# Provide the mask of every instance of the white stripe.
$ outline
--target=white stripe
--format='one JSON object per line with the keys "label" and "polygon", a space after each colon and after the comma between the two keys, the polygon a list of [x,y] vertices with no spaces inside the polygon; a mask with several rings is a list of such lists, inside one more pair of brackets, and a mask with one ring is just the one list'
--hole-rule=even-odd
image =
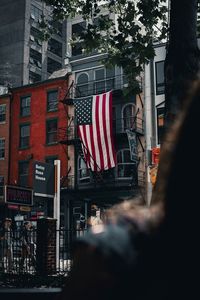
{"label": "white stripe", "polygon": [[100,140],[102,148],[103,157],[104,169],[107,169],[108,167],[108,161],[106,149],[105,139],[103,127],[103,95],[105,94],[101,94],[100,97],[99,114],[99,119],[100,135]]}
{"label": "white stripe", "polygon": [[95,153],[97,168],[100,167],[100,156],[99,149],[97,141],[97,136],[96,121],[95,117],[96,101],[96,96],[93,96],[92,114],[92,120],[93,128],[94,144]]}
{"label": "white stripe", "polygon": [[[83,125],[80,125],[79,127],[82,143],[83,144],[82,147],[83,152],[85,155],[86,142],[84,136]],[[87,166],[88,167],[89,167],[88,162],[86,162]]]}
{"label": "white stripe", "polygon": [[86,137],[88,145],[89,154],[90,154],[89,158],[90,162],[89,165],[90,163],[90,167],[93,171],[94,169],[94,156],[93,156],[94,154],[92,152],[91,142],[90,129],[90,125],[86,125]]}
{"label": "white stripe", "polygon": [[110,92],[109,92],[107,93],[106,94],[106,128],[108,140],[109,155],[111,163],[111,167],[114,167],[115,165],[115,163],[113,155],[111,139],[111,134],[110,136],[111,131],[110,114],[109,104],[110,100],[109,102],[110,96]]}

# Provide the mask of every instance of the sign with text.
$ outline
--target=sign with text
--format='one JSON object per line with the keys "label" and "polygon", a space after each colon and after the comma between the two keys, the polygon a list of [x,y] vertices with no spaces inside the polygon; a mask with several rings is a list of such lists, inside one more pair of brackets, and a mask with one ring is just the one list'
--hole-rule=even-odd
{"label": "sign with text", "polygon": [[33,193],[32,189],[23,188],[23,187],[14,186],[10,186],[6,185],[5,188],[5,202],[8,204],[20,205],[27,206],[32,206],[33,204]]}
{"label": "sign with text", "polygon": [[54,165],[46,163],[36,161],[34,165],[33,184],[34,195],[36,196],[53,198],[55,193],[55,177],[54,173],[55,173],[54,169]]}

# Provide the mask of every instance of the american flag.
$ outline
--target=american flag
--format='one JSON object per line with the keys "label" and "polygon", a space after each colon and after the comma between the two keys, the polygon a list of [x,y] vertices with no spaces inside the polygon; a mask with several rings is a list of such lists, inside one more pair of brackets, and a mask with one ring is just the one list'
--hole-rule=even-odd
{"label": "american flag", "polygon": [[115,167],[116,163],[116,154],[114,146],[112,128],[112,91],[98,95],[94,95],[86,98],[84,98],[74,100],[75,110],[77,121],[78,131],[78,135],[82,142],[82,146],[85,159],[88,168],[96,172],[109,169]]}

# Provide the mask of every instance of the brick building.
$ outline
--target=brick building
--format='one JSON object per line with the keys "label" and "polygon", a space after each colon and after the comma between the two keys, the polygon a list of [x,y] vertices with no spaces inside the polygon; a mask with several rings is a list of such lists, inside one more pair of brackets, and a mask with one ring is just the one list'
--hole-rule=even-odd
{"label": "brick building", "polygon": [[[67,128],[67,123],[66,112],[59,100],[61,99],[68,88],[68,82],[70,77],[67,75],[62,77],[50,79],[46,81],[16,88],[12,90],[11,119],[10,159],[10,173],[9,184],[18,187],[33,188],[33,166],[35,161],[50,163],[54,163],[54,160],[59,159],[61,162],[61,176],[66,176],[67,162],[66,147],[63,147],[59,142],[58,132],[63,128]],[[33,207],[29,213],[30,218],[33,214],[39,212],[52,217],[53,209],[53,200],[48,198],[34,196]],[[22,214],[20,204],[17,209],[18,213]]]}
{"label": "brick building", "polygon": [[10,128],[10,95],[8,93],[0,95],[0,219],[2,219],[2,207],[4,207],[4,185],[8,182],[9,178],[8,170],[9,168],[9,158]]}

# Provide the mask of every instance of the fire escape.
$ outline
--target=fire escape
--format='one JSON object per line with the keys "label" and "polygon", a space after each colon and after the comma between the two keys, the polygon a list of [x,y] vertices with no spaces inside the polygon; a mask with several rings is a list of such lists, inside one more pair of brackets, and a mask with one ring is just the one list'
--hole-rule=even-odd
{"label": "fire escape", "polygon": [[[77,134],[76,121],[74,113],[70,115],[68,112],[68,107],[72,108],[73,104],[73,99],[77,98],[82,96],[78,89],[73,81],[66,93],[60,101],[61,101],[66,112],[66,117],[68,120],[68,124],[67,128],[59,128],[59,141],[66,153],[68,160],[68,147],[73,146],[74,148],[74,174],[70,174],[72,173],[71,167],[68,168],[66,175],[61,182],[61,187],[66,187],[69,189],[75,189],[78,176],[77,175],[77,171],[76,162],[78,157],[81,157],[86,164],[85,158],[83,152],[84,148],[83,144]],[[89,171],[91,180],[90,185],[94,187],[101,186],[118,186],[120,181],[115,178],[113,169],[105,171],[95,172]],[[130,124],[128,128],[132,131],[136,133],[136,137],[141,149],[144,153],[144,147],[142,141],[142,137],[144,136],[144,132],[143,119],[139,117],[139,108],[136,112],[134,117],[132,117]],[[120,119],[118,123],[117,120],[112,120],[116,123],[114,130],[116,139],[127,139],[126,131],[122,127],[122,123],[124,120]],[[134,182],[134,176],[133,174],[132,187],[137,185],[144,186],[145,177],[144,172],[140,172],[138,168],[140,161],[139,159],[136,163],[137,165],[137,183]],[[114,97],[118,98],[121,88],[113,91]],[[139,94],[140,105],[143,110],[143,103]]]}
{"label": "fire escape", "polygon": [[[74,115],[69,115],[68,111],[67,106],[72,106],[73,104],[73,96],[76,95],[77,97],[81,96],[78,89],[75,85],[73,81],[72,83],[63,98],[59,101],[63,103],[63,104],[68,122],[68,124],[67,128],[59,128],[58,131],[58,139],[64,150],[68,159],[69,159],[68,152],[68,147],[72,145],[73,147],[74,145],[74,165],[77,158],[77,157],[81,157],[85,163],[86,165],[86,163],[83,151],[84,150],[84,146],[77,134],[77,130],[76,126],[75,117]],[[71,189],[75,188],[74,182],[75,183],[76,170],[74,175],[70,175],[71,169],[71,167],[69,167],[66,174],[62,179],[61,183],[61,187],[65,186]],[[104,179],[102,175],[102,171],[98,172],[91,172],[93,178],[93,182],[95,185],[104,181]],[[97,168],[98,170],[98,165]]]}

